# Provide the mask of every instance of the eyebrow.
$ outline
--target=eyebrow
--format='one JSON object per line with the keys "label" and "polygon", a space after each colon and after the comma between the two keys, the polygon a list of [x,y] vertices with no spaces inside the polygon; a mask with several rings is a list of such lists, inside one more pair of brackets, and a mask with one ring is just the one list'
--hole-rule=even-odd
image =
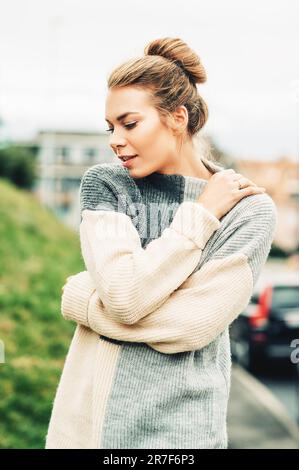
{"label": "eyebrow", "polygon": [[[116,118],[118,122],[119,121],[120,121],[128,115],[131,114],[140,114],[139,112],[131,111],[132,112],[127,112],[122,114]],[[111,122],[106,118],[105,119],[107,122]]]}

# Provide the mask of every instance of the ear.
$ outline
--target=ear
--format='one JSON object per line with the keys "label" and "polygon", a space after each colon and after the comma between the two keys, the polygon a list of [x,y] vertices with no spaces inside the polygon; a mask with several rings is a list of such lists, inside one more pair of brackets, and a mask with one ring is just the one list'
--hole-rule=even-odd
{"label": "ear", "polygon": [[181,105],[172,113],[173,117],[176,127],[176,129],[179,134],[184,132],[187,127],[188,123],[188,113],[187,108],[183,105]]}

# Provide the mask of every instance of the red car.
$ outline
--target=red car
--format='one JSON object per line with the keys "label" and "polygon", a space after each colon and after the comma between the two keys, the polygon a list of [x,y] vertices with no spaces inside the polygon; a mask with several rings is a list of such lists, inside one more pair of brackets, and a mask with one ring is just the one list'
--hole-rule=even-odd
{"label": "red car", "polygon": [[293,362],[294,356],[299,357],[299,350],[297,356],[295,350],[299,345],[299,277],[297,273],[291,272],[285,272],[262,281],[258,282],[253,295],[247,307],[230,326],[231,348],[233,358],[249,371],[257,371],[267,360],[269,364],[277,359],[283,359]]}

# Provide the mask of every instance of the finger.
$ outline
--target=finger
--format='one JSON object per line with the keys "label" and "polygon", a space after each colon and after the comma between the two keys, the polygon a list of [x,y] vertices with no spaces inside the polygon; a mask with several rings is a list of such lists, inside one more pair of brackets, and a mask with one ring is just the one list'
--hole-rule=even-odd
{"label": "finger", "polygon": [[256,186],[258,185],[251,180],[243,175],[239,173],[234,173],[236,174],[232,174],[232,177],[233,181],[240,181],[242,187],[245,187],[249,185]]}
{"label": "finger", "polygon": [[232,174],[232,179],[234,182],[238,182],[239,186],[241,187],[245,187],[250,185],[255,186],[257,186],[254,182],[249,179],[245,177],[241,174],[239,173],[235,173],[237,174]]}
{"label": "finger", "polygon": [[257,184],[251,181],[250,179],[246,178],[243,177],[238,180],[240,187],[243,188],[249,186],[253,186],[257,187]]}
{"label": "finger", "polygon": [[249,186],[239,190],[238,193],[241,197],[241,198],[246,196],[254,194],[258,194],[265,193],[266,189],[267,188],[255,186]]}

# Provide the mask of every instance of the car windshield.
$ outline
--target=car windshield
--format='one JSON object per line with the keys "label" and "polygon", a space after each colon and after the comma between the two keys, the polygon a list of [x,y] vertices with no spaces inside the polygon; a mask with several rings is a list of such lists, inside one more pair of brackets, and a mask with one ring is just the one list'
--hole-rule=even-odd
{"label": "car windshield", "polygon": [[272,306],[275,308],[299,308],[299,286],[275,286],[273,293]]}

